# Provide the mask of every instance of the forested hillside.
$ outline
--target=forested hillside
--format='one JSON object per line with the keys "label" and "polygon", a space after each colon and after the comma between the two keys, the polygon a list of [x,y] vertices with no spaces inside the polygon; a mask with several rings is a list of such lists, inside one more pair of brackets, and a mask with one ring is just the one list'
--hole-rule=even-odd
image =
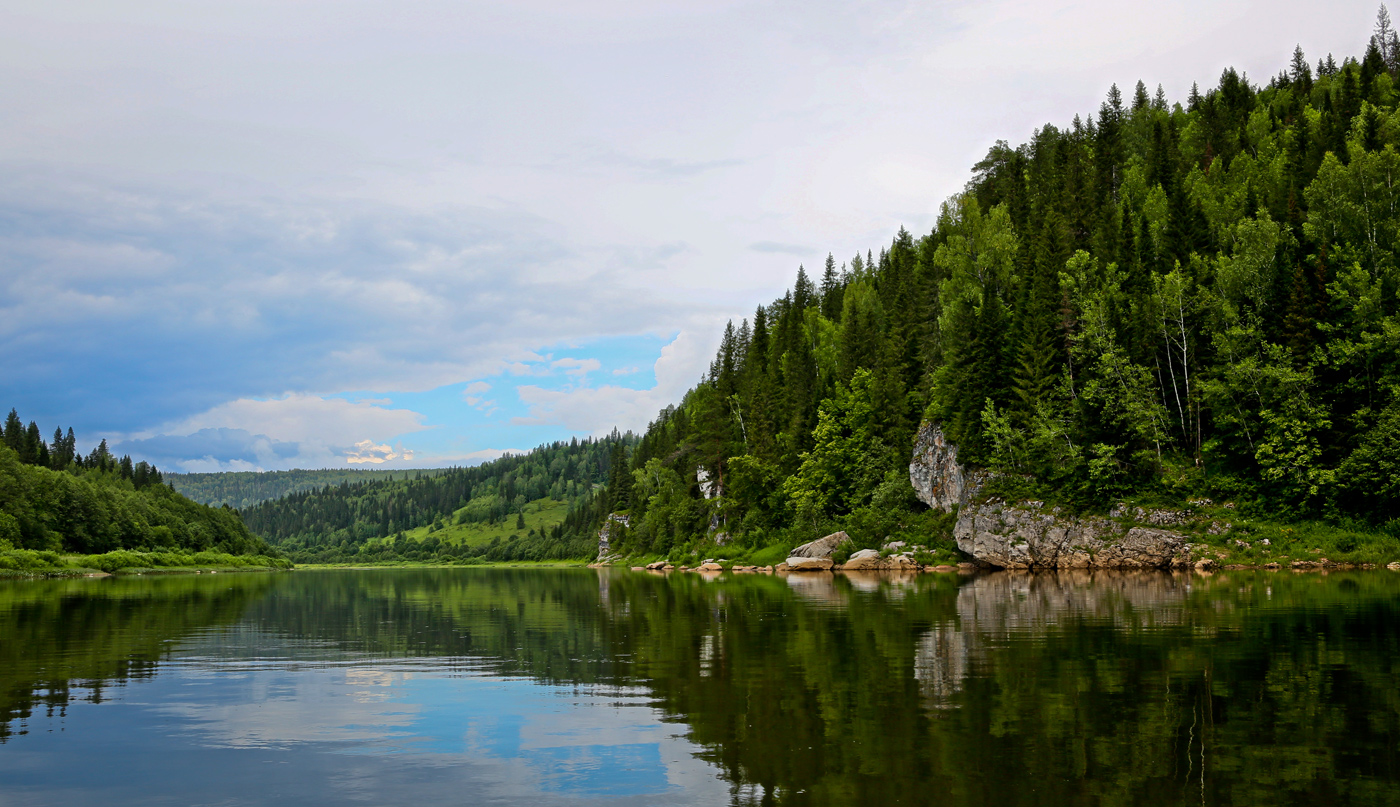
{"label": "forested hillside", "polygon": [[[263,541],[250,534],[234,510],[204,506],[185,498],[161,482],[161,472],[145,463],[111,456],[104,440],[84,458],[77,450],[72,430],[56,432],[52,444],[40,440],[36,423],[25,429],[12,409],[4,431],[4,444],[0,446],[0,570],[17,570],[57,564],[57,556],[36,557],[34,552],[98,555],[119,550],[174,553],[216,552],[231,555],[275,555]],[[12,550],[21,550],[20,556],[8,557]]]}
{"label": "forested hillside", "polygon": [[406,560],[537,560],[585,557],[597,550],[595,524],[602,520],[605,499],[594,494],[625,461],[626,450],[636,438],[614,432],[609,438],[546,444],[525,455],[509,455],[479,466],[399,475],[395,478],[348,481],[263,502],[241,511],[247,526],[301,562],[356,562]]}
{"label": "forested hillside", "polygon": [[1176,501],[1209,495],[1270,518],[1342,521],[1395,531],[1400,517],[1400,275],[1395,250],[1400,229],[1400,113],[1396,106],[1400,43],[1384,15],[1364,59],[1310,61],[1299,49],[1287,69],[1260,86],[1229,68],[1213,87],[1175,104],[1141,82],[1125,97],[1115,85],[1094,115],[1040,128],[1021,146],[997,143],[976,167],[966,190],[945,202],[932,232],[919,237],[901,229],[886,248],[838,264],[831,256],[815,278],[800,268],[793,289],[726,332],[706,379],[650,425],[629,461],[630,472],[608,491],[608,510],[630,513],[624,552],[661,553],[704,545],[721,531],[742,547],[801,542],[842,527],[866,545],[887,537],[929,538],[944,528],[912,496],[907,471],[914,433],[923,418],[943,425],[966,461],[1000,471],[1005,492],[1085,509],[1103,508],[1122,497]]}
{"label": "forested hillside", "polygon": [[347,482],[354,483],[375,480],[406,479],[413,476],[425,476],[440,473],[438,469],[416,470],[386,470],[339,468],[335,469],[201,473],[169,473],[164,476],[166,482],[177,491],[195,501],[214,506],[227,505],[236,509],[241,509],[298,492],[314,490]]}

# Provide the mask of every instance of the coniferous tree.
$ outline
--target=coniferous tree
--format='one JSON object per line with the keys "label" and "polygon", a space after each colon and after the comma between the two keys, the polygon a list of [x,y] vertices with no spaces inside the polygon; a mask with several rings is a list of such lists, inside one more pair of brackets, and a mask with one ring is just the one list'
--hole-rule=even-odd
{"label": "coniferous tree", "polygon": [[5,422],[3,433],[5,444],[18,454],[22,454],[24,443],[24,428],[16,410],[12,408]]}
{"label": "coniferous tree", "polygon": [[838,321],[841,313],[843,286],[841,279],[836,270],[834,257],[829,253],[827,257],[820,289],[822,314],[829,320]]}
{"label": "coniferous tree", "polygon": [[48,464],[41,461],[41,450],[44,446],[39,428],[36,422],[31,421],[25,431],[19,452],[22,462],[29,464]]}

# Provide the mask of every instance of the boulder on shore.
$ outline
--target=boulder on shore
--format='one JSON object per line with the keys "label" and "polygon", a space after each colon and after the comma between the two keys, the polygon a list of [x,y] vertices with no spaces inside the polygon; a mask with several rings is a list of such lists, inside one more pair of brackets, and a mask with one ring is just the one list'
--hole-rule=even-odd
{"label": "boulder on shore", "polygon": [[909,556],[904,554],[896,554],[884,559],[885,568],[897,571],[917,571],[920,565]]}
{"label": "boulder on shore", "polygon": [[848,534],[841,531],[802,545],[794,549],[789,553],[791,557],[808,558],[830,558],[837,548],[843,544],[851,541]]}
{"label": "boulder on shore", "polygon": [[834,565],[833,561],[829,558],[824,557],[820,558],[792,556],[787,559],[786,564],[788,571],[824,571],[831,570]]}
{"label": "boulder on shore", "polygon": [[845,570],[874,570],[886,568],[885,560],[877,550],[865,549],[852,554],[841,568]]}

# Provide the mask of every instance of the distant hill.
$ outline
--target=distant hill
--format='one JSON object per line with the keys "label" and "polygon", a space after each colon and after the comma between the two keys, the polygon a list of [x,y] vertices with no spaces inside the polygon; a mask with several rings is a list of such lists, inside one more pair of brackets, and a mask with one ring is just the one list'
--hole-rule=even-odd
{"label": "distant hill", "polygon": [[243,509],[295,493],[317,490],[325,487],[385,480],[401,480],[439,475],[447,469],[370,470],[364,469],[330,469],[298,470],[250,472],[192,473],[185,474],[166,473],[163,478],[175,490],[195,501],[213,506],[227,505],[236,509]]}
{"label": "distant hill", "polygon": [[[240,509],[248,528],[299,562],[538,560],[588,557],[597,551],[597,523],[605,498],[594,494],[623,466],[636,437],[615,432],[610,437],[551,443],[525,454],[511,455],[474,467],[407,472],[321,471],[283,472],[282,477],[304,474],[305,487]],[[269,474],[194,475],[215,486],[221,477],[232,477],[224,495],[266,495],[268,489],[256,488]],[[238,476],[247,476],[247,488],[238,488]]]}

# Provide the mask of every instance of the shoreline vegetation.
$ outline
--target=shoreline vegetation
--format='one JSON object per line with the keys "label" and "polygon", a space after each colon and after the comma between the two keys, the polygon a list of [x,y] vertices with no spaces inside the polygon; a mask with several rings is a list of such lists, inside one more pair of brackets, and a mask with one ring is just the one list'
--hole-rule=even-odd
{"label": "shoreline vegetation", "polygon": [[259,555],[238,556],[214,552],[187,553],[118,551],[96,555],[66,555],[50,551],[22,550],[0,550],[0,578],[30,578],[73,577],[103,575],[200,573],[246,571],[271,571],[292,570],[293,564],[286,559]]}

